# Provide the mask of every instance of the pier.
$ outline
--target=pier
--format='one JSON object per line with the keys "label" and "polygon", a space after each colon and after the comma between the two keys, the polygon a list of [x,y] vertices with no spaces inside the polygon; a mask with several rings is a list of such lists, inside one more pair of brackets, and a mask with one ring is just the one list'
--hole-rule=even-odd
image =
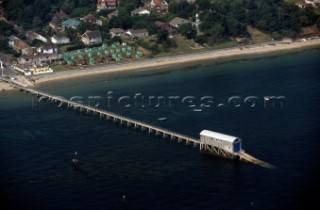
{"label": "pier", "polygon": [[179,142],[184,142],[188,145],[193,144],[193,146],[199,146],[201,151],[206,151],[214,154],[220,156],[227,158],[238,158],[245,161],[258,165],[269,168],[273,168],[273,166],[252,156],[248,154],[242,149],[238,152],[228,152],[220,148],[214,147],[200,142],[200,139],[198,139],[188,136],[163,128],[156,126],[137,120],[130,118],[108,111],[100,109],[83,104],[73,101],[41,91],[23,86],[19,83],[17,83],[13,80],[3,79],[5,78],[0,78],[3,81],[11,84],[15,88],[19,90],[39,97],[40,101],[45,100],[50,102],[59,103],[60,106],[63,106],[91,114],[99,117],[103,119],[109,120],[135,128],[148,133],[151,133],[157,136],[161,136],[164,138],[169,138],[172,140],[176,140]]}

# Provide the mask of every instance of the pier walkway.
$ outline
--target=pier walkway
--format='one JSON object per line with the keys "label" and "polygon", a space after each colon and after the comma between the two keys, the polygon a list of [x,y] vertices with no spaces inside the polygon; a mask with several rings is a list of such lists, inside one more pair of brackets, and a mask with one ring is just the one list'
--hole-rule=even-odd
{"label": "pier walkway", "polygon": [[[15,88],[30,94],[35,95],[39,97],[39,101],[45,101],[45,100],[56,103],[59,103],[59,106],[64,106],[75,109],[75,110],[84,111],[89,114],[97,115],[101,118],[105,118],[107,120],[111,120],[115,122],[136,128],[146,132],[155,134],[157,136],[161,136],[165,138],[169,138],[173,140],[178,140],[178,142],[184,142],[187,144],[192,144],[196,146],[200,145],[200,140],[195,138],[184,135],[167,129],[156,126],[137,120],[133,119],[111,112],[93,107],[86,105],[57,96],[52,95],[48,93],[31,88],[25,87],[13,80],[6,79],[0,76],[0,80],[11,84]],[[239,157],[239,159],[268,168],[273,168],[273,166],[252,156],[248,154],[243,150],[239,151],[241,152],[229,154],[234,157]]]}

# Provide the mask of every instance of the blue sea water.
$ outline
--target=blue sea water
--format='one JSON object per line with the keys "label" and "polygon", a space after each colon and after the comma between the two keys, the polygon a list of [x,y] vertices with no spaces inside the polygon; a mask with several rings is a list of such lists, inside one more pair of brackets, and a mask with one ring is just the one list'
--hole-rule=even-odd
{"label": "blue sea water", "polygon": [[[219,209],[306,209],[306,205],[315,201],[320,184],[318,159],[320,150],[319,131],[320,55],[319,48],[285,55],[217,63],[209,62],[191,66],[158,71],[138,71],[131,73],[97,76],[89,78],[69,80],[42,85],[39,89],[68,98],[75,96],[81,96],[84,103],[89,103],[88,97],[101,96],[98,107],[198,138],[201,130],[206,129],[242,137],[243,147],[248,153],[274,165],[276,169],[269,169],[247,163],[222,159],[199,152],[199,148],[154,136],[76,111],[47,102],[38,103],[36,98],[21,92],[1,92],[0,97],[0,181],[1,209]],[[158,107],[153,102],[151,105],[131,102],[137,92],[145,96],[165,97],[178,96],[182,99],[191,95],[196,100],[191,103],[178,101],[175,107],[163,103]],[[285,96],[286,101],[283,107],[264,108],[263,96]],[[200,99],[204,96],[214,97],[214,103],[209,107],[200,107]],[[256,107],[250,107],[242,101],[249,96],[258,96]],[[236,107],[227,100],[233,96],[240,96],[240,107]],[[70,164],[76,150],[80,163],[76,169]],[[117,100],[124,96],[130,99],[118,104]],[[158,117],[166,117],[167,121],[159,121]],[[96,106],[98,101],[89,101]],[[189,106],[195,102],[195,108]],[[193,111],[196,108],[203,111]]]}

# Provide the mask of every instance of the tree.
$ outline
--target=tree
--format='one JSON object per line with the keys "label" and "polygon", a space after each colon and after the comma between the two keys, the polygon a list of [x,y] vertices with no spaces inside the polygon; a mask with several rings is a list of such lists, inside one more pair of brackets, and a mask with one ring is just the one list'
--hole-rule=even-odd
{"label": "tree", "polygon": [[209,0],[197,0],[197,2],[196,2],[199,7],[200,10],[209,10],[211,6],[211,4]]}
{"label": "tree", "polygon": [[0,20],[0,27],[1,35],[8,36],[12,35],[13,31],[13,29],[12,25],[11,25],[4,21]]}
{"label": "tree", "polygon": [[0,49],[1,51],[5,51],[9,49],[8,43],[8,39],[6,38],[0,38]]}
{"label": "tree", "polygon": [[224,38],[225,32],[225,28],[223,27],[219,24],[214,24],[212,28],[209,31],[210,36],[213,38],[213,41],[218,42],[219,42]]}
{"label": "tree", "polygon": [[194,27],[193,27],[191,23],[184,23],[186,24],[181,24],[178,30],[181,35],[188,39],[192,39],[196,37],[197,32]]}
{"label": "tree", "polygon": [[159,29],[161,30],[158,30],[157,35],[157,42],[159,43],[166,42],[168,39],[169,34],[167,30],[163,29]]}
{"label": "tree", "polygon": [[196,36],[195,40],[194,38],[195,42],[196,42],[200,44],[201,45],[205,44],[208,40],[206,36],[204,35],[199,35],[201,36]]}
{"label": "tree", "polygon": [[157,27],[154,23],[150,23],[149,25],[148,23],[147,29],[150,35],[156,34],[157,32]]}

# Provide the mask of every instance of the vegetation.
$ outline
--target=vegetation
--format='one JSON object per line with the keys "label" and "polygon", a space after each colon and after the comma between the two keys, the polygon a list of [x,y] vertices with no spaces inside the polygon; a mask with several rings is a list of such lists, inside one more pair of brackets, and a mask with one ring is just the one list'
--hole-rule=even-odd
{"label": "vegetation", "polygon": [[[119,37],[112,39],[108,33],[111,28],[134,29],[147,28],[149,35],[154,35],[153,41],[142,40],[134,40],[136,43],[155,54],[159,52],[165,52],[173,48],[179,47],[180,42],[175,39],[170,39],[168,31],[156,28],[155,21],[170,22],[174,17],[178,17],[186,19],[193,23],[182,24],[176,33],[181,34],[186,40],[193,40],[200,44],[222,45],[231,42],[236,38],[251,38],[255,41],[260,41],[274,39],[279,39],[283,37],[294,37],[301,33],[303,27],[315,25],[320,31],[320,22],[319,17],[311,8],[301,9],[294,5],[294,0],[197,0],[195,4],[190,4],[185,0],[170,0],[169,14],[161,15],[152,14],[149,16],[138,16],[132,17],[130,13],[133,9],[140,7],[146,1],[138,0],[121,0],[120,5],[117,9],[119,14],[118,17],[106,18],[112,10],[103,10],[96,14],[96,0],[2,0],[6,18],[14,23],[22,26],[26,29],[32,29],[36,31],[47,31],[47,35],[52,35],[50,29],[44,30],[52,17],[47,14],[52,14],[59,11],[63,11],[71,17],[82,17],[90,12],[94,13],[99,17],[103,17],[103,25],[99,26],[94,24],[82,22],[78,29],[67,29],[64,33],[74,42],[78,40],[79,36],[87,30],[100,30],[103,37],[103,42],[122,41]],[[0,20],[0,29],[2,33],[0,36],[0,45],[4,49],[6,38],[15,33],[12,26]],[[201,23],[198,29],[195,27],[196,15],[200,18]],[[77,42],[72,44],[77,48],[81,45]],[[15,34],[19,37],[23,37],[23,34]]]}

